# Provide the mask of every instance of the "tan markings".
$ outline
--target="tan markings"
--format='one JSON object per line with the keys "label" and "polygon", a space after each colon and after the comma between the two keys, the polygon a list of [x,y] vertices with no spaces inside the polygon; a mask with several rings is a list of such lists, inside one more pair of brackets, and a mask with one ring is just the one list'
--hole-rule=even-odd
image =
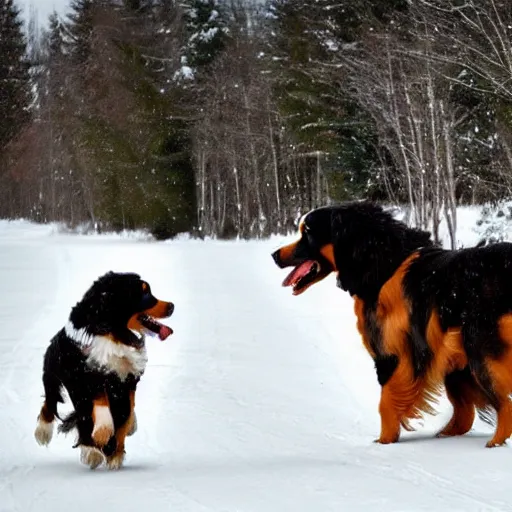
{"label": "tan markings", "polygon": [[144,326],[140,322],[138,317],[142,314],[146,314],[151,316],[155,318],[167,318],[170,305],[170,303],[168,302],[158,300],[155,306],[147,310],[134,314],[129,320],[127,326],[130,329],[139,332],[143,330]]}
{"label": "tan markings", "polygon": [[422,418],[424,414],[435,414],[434,407],[442,390],[442,383],[436,382],[426,378],[415,379],[413,369],[409,359],[402,358],[389,381],[382,387],[380,411],[382,424],[381,437],[386,442],[393,442],[397,430],[396,421],[404,428],[409,431],[414,430],[410,421]]}
{"label": "tan markings", "polygon": [[158,300],[156,305],[153,307],[145,311],[144,313],[156,318],[164,318],[168,316],[169,308],[170,307],[170,303],[163,301]]}
{"label": "tan markings", "polygon": [[298,241],[296,241],[279,249],[279,255],[280,259],[283,264],[288,264],[290,260],[292,260]]}
{"label": "tan markings", "polygon": [[[506,314],[501,317],[498,322],[498,330],[500,338],[504,341],[507,345],[512,346],[512,314]],[[512,372],[512,367],[511,370]]]}
{"label": "tan markings", "polygon": [[127,433],[127,436],[131,436],[135,434],[137,430],[138,427],[137,422],[137,417],[135,411],[133,413],[133,418],[131,426]]}
{"label": "tan markings", "polygon": [[146,292],[148,289],[148,284],[145,282],[142,283],[142,288],[143,292]]}
{"label": "tan markings", "polygon": [[302,216],[299,222],[298,231],[299,229],[299,234],[300,234],[304,233],[305,229],[305,217],[307,215],[305,215],[303,216]]}
{"label": "tan markings", "polygon": [[428,371],[426,376],[421,378],[415,378],[409,349],[407,341],[407,335],[410,331],[410,305],[403,294],[402,283],[410,264],[418,257],[419,253],[414,253],[405,260],[393,275],[384,285],[380,291],[376,314],[382,333],[382,346],[385,353],[396,355],[399,361],[397,368],[388,382],[383,386],[382,390],[380,411],[382,424],[380,442],[385,443],[393,442],[398,439],[399,428],[397,422],[407,430],[413,430],[410,421],[421,418],[424,413],[435,414],[434,406],[442,389],[442,381],[430,375]]}
{"label": "tan markings", "polygon": [[[487,443],[487,447],[501,446],[512,434],[512,405],[509,396],[512,392],[512,352],[509,345],[506,349],[504,354],[498,359],[487,358],[485,364],[490,378],[492,382],[492,390],[499,402],[499,406],[497,412],[497,425],[495,433],[492,439]],[[500,320],[500,335],[502,323]]]}
{"label": "tan markings", "polygon": [[54,412],[50,411],[46,403],[47,402],[44,402],[40,412],[40,416],[45,422],[50,423],[54,421],[55,417]]}
{"label": "tan markings", "polygon": [[94,427],[93,426],[92,438],[98,447],[102,447],[106,445],[110,439],[114,434],[114,426],[112,416],[110,411],[108,398],[105,393],[93,401],[93,407],[92,416]]}
{"label": "tan markings", "polygon": [[437,436],[458,436],[463,435],[470,430],[473,424],[475,415],[475,407],[482,408],[486,407],[488,403],[483,393],[472,377],[468,377],[458,383],[456,394],[453,394],[449,386],[446,387],[448,398],[452,404],[453,408],[453,413],[451,419],[442,431]]}
{"label": "tan markings", "polygon": [[135,419],[134,406],[135,408],[135,390],[130,391],[130,413],[127,421],[122,426],[117,429],[115,434],[116,438],[116,449],[113,455],[107,458],[107,465],[109,469],[114,470],[120,469],[123,463],[125,454],[125,440],[129,432],[132,430]]}
{"label": "tan markings", "polygon": [[141,332],[144,328],[142,324],[140,322],[138,318],[141,313],[137,313],[130,317],[130,318],[127,325],[128,329],[130,329],[134,331]]}
{"label": "tan markings", "polygon": [[502,355],[497,358],[486,358],[485,364],[488,374],[492,382],[492,389],[499,402],[499,406],[497,412],[497,425],[495,433],[492,439],[487,443],[487,447],[501,446],[512,434],[512,404],[509,397],[512,391],[512,314],[505,314],[498,321],[498,332],[501,340],[505,345],[505,349]]}
{"label": "tan markings", "polygon": [[337,269],[334,254],[334,247],[332,243],[330,243],[320,248],[320,252],[325,259],[331,264],[333,270],[337,272]]}
{"label": "tan markings", "polygon": [[383,348],[386,353],[397,355],[400,359],[403,357],[408,357],[408,350],[405,337],[409,329],[410,306],[403,295],[402,283],[406,273],[411,263],[418,257],[419,253],[414,253],[405,260],[393,275],[383,286],[379,294],[377,309],[376,314],[381,323],[383,342]]}
{"label": "tan markings", "polygon": [[392,388],[386,384],[382,389],[379,407],[379,411],[381,419],[381,431],[379,439],[375,441],[382,444],[388,444],[397,442],[400,434],[400,423],[399,411],[396,410],[395,403],[395,398],[392,392]]}
{"label": "tan markings", "polygon": [[372,348],[367,334],[366,329],[364,314],[364,301],[357,296],[354,296],[354,311],[357,318],[357,329],[361,336],[364,346],[369,353],[374,360],[376,355]]}
{"label": "tan markings", "polygon": [[512,434],[512,404],[509,397],[502,397],[499,408],[497,411],[497,425],[495,433],[491,440],[486,443],[486,447],[490,448],[504,445],[507,440],[509,439]]}
{"label": "tan markings", "polygon": [[462,370],[468,363],[467,357],[462,342],[462,338],[460,328],[449,328],[445,333],[441,327],[439,317],[437,311],[433,310],[427,325],[426,334],[427,342],[431,349],[434,355],[434,360],[431,366],[430,373],[430,378],[436,380],[443,380],[446,375],[457,369]]}
{"label": "tan markings", "polygon": [[471,428],[474,422],[475,414],[475,407],[473,403],[465,403],[453,402],[450,400],[453,406],[453,413],[451,419],[441,432],[437,435],[440,437],[445,437],[460,436],[466,434]]}

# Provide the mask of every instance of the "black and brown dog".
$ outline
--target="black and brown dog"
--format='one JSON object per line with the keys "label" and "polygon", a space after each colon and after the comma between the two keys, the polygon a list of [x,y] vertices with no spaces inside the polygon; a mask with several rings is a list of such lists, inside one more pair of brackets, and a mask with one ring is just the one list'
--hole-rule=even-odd
{"label": "black and brown dog", "polygon": [[399,439],[400,426],[410,430],[410,421],[430,411],[444,385],[454,409],[452,418],[439,435],[446,436],[463,435],[472,428],[476,409],[483,419],[493,424],[497,412],[496,430],[487,447],[503,445],[512,433],[512,405],[509,396],[512,392],[512,243],[498,243],[487,247],[447,250],[434,246],[429,233],[410,228],[377,205],[365,201],[313,210],[301,220],[299,240],[276,251],[272,256],[279,267],[295,267],[282,284],[291,287],[296,296],[334,271],[337,275],[338,286],[353,295],[358,328],[365,347],[373,359],[381,389],[380,407],[381,425],[380,443],[393,443]]}
{"label": "black and brown dog", "polygon": [[67,324],[52,339],[44,357],[43,380],[45,399],[39,415],[34,437],[40,445],[47,445],[51,441],[55,418],[59,418],[57,408],[58,403],[63,401],[62,388],[66,389],[74,408],[73,412],[65,418],[58,429],[63,432],[78,430],[78,440],[76,446],[81,448],[81,461],[93,469],[105,461],[110,469],[120,469],[124,459],[126,436],[134,433],[136,429],[136,418],[134,410],[136,387],[145,369],[147,361],[144,332],[155,333],[164,341],[173,331],[154,319],[169,317],[174,309],[173,303],[160,301],[153,296],[149,285],[136,274],[109,272],[96,281],[72,310]]}

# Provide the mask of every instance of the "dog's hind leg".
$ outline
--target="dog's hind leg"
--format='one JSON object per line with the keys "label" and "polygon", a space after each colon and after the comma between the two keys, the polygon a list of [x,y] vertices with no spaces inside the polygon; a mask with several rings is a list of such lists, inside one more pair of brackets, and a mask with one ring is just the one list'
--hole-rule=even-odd
{"label": "dog's hind leg", "polygon": [[127,436],[134,432],[136,428],[136,418],[134,410],[135,402],[135,390],[131,390],[129,394],[129,413],[128,417],[124,423],[118,427],[116,427],[115,438],[116,441],[115,446],[115,451],[107,456],[107,467],[112,470],[120,469],[124,461],[125,453],[125,440]]}
{"label": "dog's hind leg", "polygon": [[458,436],[466,434],[471,428],[473,424],[475,416],[475,406],[479,406],[484,402],[483,395],[478,386],[468,367],[461,370],[457,370],[450,373],[445,377],[445,386],[448,398],[453,406],[453,414],[451,419],[438,436]]}
{"label": "dog's hind leg", "polygon": [[37,419],[37,425],[34,434],[36,441],[41,445],[48,445],[53,437],[54,423],[55,417],[58,417],[57,406],[58,403],[63,401],[61,394],[61,383],[55,374],[45,369],[43,376],[43,382],[45,393],[45,399]]}
{"label": "dog's hind leg", "polygon": [[512,403],[510,399],[510,395],[512,391],[512,374],[511,370],[512,358],[512,354],[503,357],[498,359],[494,359],[488,358],[483,365],[478,365],[473,370],[480,385],[489,399],[489,403],[494,407],[497,413],[497,423],[495,432],[493,437],[485,446],[490,447],[503,446],[512,434]]}
{"label": "dog's hind leg", "polygon": [[491,447],[504,445],[512,433],[512,404],[510,397],[512,390],[512,315],[508,314],[501,317],[497,322],[485,315],[476,318],[480,323],[466,325],[463,333],[465,346],[470,364],[470,369],[485,397],[487,404],[492,406],[496,411],[496,429],[494,435],[486,446]]}

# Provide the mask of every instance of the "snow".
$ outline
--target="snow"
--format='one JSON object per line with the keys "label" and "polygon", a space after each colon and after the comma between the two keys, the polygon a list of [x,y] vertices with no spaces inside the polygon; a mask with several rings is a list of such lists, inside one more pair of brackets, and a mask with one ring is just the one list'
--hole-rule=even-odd
{"label": "snow", "polygon": [[[117,510],[270,512],[297,511],[510,511],[512,466],[509,448],[485,449],[490,428],[477,422],[471,434],[457,439],[434,439],[433,434],[448,420],[451,411],[448,402],[442,399],[437,417],[428,417],[417,432],[403,434],[402,442],[387,447],[372,443],[379,433],[379,390],[371,360],[357,335],[351,297],[337,289],[332,276],[295,298],[280,285],[285,273],[274,265],[269,254],[283,241],[279,236],[263,242],[203,242],[189,239],[160,243],[132,237],[71,235],[50,226],[37,226],[21,222],[0,223],[0,304],[0,412],[0,511],[75,512]],[[73,436],[56,435],[47,449],[38,446],[33,436],[42,395],[41,370],[43,353],[52,335],[65,324],[69,311],[95,278],[109,270],[140,272],[151,284],[155,295],[176,303],[176,312],[168,322],[176,333],[164,342],[148,339],[149,362],[137,394],[138,432],[127,440],[126,466],[118,472],[92,471],[80,464],[78,450],[72,450]]]}

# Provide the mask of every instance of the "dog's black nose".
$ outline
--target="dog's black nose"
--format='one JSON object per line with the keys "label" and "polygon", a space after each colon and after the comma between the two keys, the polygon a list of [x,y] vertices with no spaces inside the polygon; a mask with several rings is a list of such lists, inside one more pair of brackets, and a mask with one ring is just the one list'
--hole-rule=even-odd
{"label": "dog's black nose", "polygon": [[277,265],[280,267],[282,266],[282,263],[280,255],[280,251],[279,249],[272,253],[272,257]]}
{"label": "dog's black nose", "polygon": [[175,307],[173,303],[169,302],[168,305],[168,307],[167,316],[171,316],[173,314],[174,310]]}

